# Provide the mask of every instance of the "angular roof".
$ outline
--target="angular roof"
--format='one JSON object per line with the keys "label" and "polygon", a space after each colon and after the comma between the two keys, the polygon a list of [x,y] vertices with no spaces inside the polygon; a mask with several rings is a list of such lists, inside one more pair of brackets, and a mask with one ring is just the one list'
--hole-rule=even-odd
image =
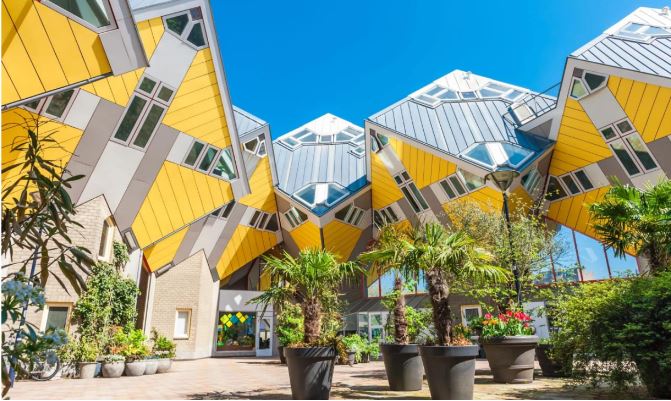
{"label": "angular roof", "polygon": [[267,122],[257,117],[234,105],[233,106],[234,116],[239,136],[244,136],[245,134],[267,125]]}
{"label": "angular roof", "polygon": [[[449,155],[473,161],[461,156],[475,147],[477,143],[490,142],[509,142],[523,147],[538,154],[551,143],[534,135],[525,133],[515,128],[523,123],[540,115],[553,108],[556,102],[554,97],[536,93],[526,89],[459,70],[455,70],[417,91],[393,105],[371,116],[369,120],[395,132],[404,137]],[[517,112],[512,114],[511,107]]]}
{"label": "angular roof", "polygon": [[571,57],[610,66],[667,77],[671,77],[671,13],[668,8],[660,9],[641,7],[608,29],[603,34],[571,54]]}
{"label": "angular roof", "polygon": [[363,128],[330,114],[326,114],[310,122],[277,138],[273,143],[279,189],[312,210],[317,215],[323,214],[366,185],[367,186]]}

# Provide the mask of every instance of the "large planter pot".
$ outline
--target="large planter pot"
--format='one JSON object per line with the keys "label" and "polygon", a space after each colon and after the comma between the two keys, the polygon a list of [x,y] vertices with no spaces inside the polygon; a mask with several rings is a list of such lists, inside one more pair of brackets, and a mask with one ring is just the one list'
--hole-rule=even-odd
{"label": "large planter pot", "polygon": [[172,363],[172,360],[168,358],[163,358],[165,359],[160,359],[158,360],[157,373],[165,373],[169,371],[171,367]]}
{"label": "large planter pot", "polygon": [[479,351],[479,345],[470,345],[466,346],[419,346],[420,352],[432,399],[463,400],[469,400],[473,398],[473,391],[475,371],[475,360]]}
{"label": "large planter pot", "polygon": [[144,361],[145,363],[145,368],[144,375],[151,375],[156,374],[158,367],[159,363],[159,359],[150,359]]}
{"label": "large planter pot", "polygon": [[549,355],[553,347],[551,344],[538,344],[536,355],[544,377],[563,377],[564,375],[561,364],[558,363],[551,359]]}
{"label": "large planter pot", "polygon": [[281,364],[286,364],[286,358],[284,352],[284,346],[281,346],[281,345],[276,348],[278,348],[278,352]]}
{"label": "large planter pot", "polygon": [[509,336],[485,339],[481,339],[493,376],[494,381],[498,383],[531,383],[533,380],[535,351],[539,338],[533,334],[528,336]]}
{"label": "large planter pot", "polygon": [[144,375],[145,370],[146,366],[145,361],[136,361],[134,362],[126,362],[124,372],[126,376],[140,376]]}
{"label": "large planter pot", "polygon": [[402,344],[380,344],[380,349],[382,354],[389,385],[391,391],[414,391],[422,389],[423,376],[424,372],[421,358],[419,354],[419,346],[415,344],[400,345]]}
{"label": "large planter pot", "polygon": [[102,376],[106,378],[114,378],[121,377],[124,371],[125,363],[123,362],[104,362],[102,365]]}
{"label": "large planter pot", "polygon": [[361,363],[369,363],[370,361],[370,354],[368,353],[362,353],[361,358]]}
{"label": "large planter pot", "polygon": [[286,358],[289,371],[290,381],[293,399],[328,399],[330,393],[336,355],[335,349],[331,347],[294,348],[286,347],[284,351]]}
{"label": "large planter pot", "polygon": [[98,362],[78,362],[79,378],[82,379],[90,379],[96,377]]}

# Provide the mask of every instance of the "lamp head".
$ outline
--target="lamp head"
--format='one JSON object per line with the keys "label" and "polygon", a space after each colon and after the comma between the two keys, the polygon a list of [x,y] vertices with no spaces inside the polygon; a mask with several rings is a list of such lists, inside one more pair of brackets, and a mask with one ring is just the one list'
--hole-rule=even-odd
{"label": "lamp head", "polygon": [[506,192],[510,187],[513,183],[514,179],[518,177],[520,173],[518,171],[506,164],[504,165],[500,165],[492,172],[486,175],[485,179],[491,179],[495,184],[502,192]]}

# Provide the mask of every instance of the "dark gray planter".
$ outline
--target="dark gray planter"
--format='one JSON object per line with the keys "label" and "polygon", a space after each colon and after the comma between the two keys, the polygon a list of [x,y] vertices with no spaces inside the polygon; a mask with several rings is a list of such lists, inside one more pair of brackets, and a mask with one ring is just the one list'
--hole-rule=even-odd
{"label": "dark gray planter", "polygon": [[556,362],[550,358],[549,353],[552,349],[554,345],[548,344],[538,344],[537,349],[536,356],[542,371],[542,375],[545,377],[564,377],[565,375],[562,369],[562,365]]}
{"label": "dark gray planter", "polygon": [[349,366],[353,366],[356,362],[356,352],[352,351],[347,351],[347,355],[348,363]]}
{"label": "dark gray planter", "polygon": [[144,375],[145,370],[146,366],[145,361],[135,361],[133,362],[126,362],[124,372],[126,376],[140,376]]}
{"label": "dark gray planter", "polygon": [[151,375],[156,374],[158,369],[159,361],[158,359],[147,359],[149,360],[145,360],[145,368],[144,375]]}
{"label": "dark gray planter", "polygon": [[336,355],[335,349],[331,347],[322,347],[296,348],[286,347],[284,351],[288,366],[293,399],[329,399]]}
{"label": "dark gray planter", "polygon": [[370,354],[368,353],[362,353],[361,358],[361,363],[369,363],[370,361]]}
{"label": "dark gray planter", "polygon": [[104,362],[102,365],[102,376],[106,378],[114,378],[121,377],[124,371],[125,363],[123,362]]}
{"label": "dark gray planter", "polygon": [[281,364],[286,364],[286,358],[284,352],[284,346],[281,345],[276,348],[278,348],[278,352]]}
{"label": "dark gray planter", "polygon": [[79,378],[82,379],[90,379],[96,377],[98,362],[78,362]]}
{"label": "dark gray planter", "polygon": [[529,336],[510,336],[481,339],[493,376],[494,381],[498,383],[529,383],[533,382],[535,351],[539,338],[533,334]]}
{"label": "dark gray planter", "polygon": [[389,385],[391,391],[414,391],[422,389],[423,376],[424,372],[421,358],[419,354],[419,349],[418,345],[414,344],[403,345],[399,344],[380,344],[380,349],[382,354]]}
{"label": "dark gray planter", "polygon": [[423,346],[419,347],[432,399],[461,400],[473,400],[473,392],[475,369],[475,360],[479,351],[479,345],[471,345],[467,346]]}
{"label": "dark gray planter", "polygon": [[165,359],[159,359],[158,362],[157,373],[165,373],[169,371],[171,367],[172,363],[172,360],[168,358],[163,358]]}

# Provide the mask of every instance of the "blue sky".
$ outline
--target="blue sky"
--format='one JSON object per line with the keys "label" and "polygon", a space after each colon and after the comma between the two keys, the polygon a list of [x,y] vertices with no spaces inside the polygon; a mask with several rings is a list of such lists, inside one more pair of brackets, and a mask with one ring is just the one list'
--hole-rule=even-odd
{"label": "blue sky", "polygon": [[646,2],[625,0],[609,1],[601,0],[525,1],[372,0],[299,1],[213,0],[212,4],[231,95],[234,103],[270,123],[273,137],[277,137],[325,113],[329,112],[362,126],[364,119],[450,71],[460,69],[536,90],[541,91],[559,82],[567,55],[598,35],[639,6],[661,7],[670,0]]}

